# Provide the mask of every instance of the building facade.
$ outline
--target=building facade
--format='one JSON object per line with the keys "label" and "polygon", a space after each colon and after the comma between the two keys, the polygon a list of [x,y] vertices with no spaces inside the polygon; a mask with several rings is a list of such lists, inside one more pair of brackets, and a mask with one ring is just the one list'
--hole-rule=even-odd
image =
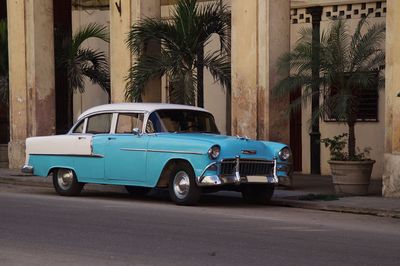
{"label": "building facade", "polygon": [[[231,95],[213,83],[211,78],[205,72],[205,107],[215,113],[218,125],[223,132],[229,132],[233,135],[246,135],[253,138],[268,139],[290,143],[297,155],[297,170],[306,173],[310,173],[310,159],[309,128],[310,106],[303,106],[301,113],[294,118],[287,115],[287,108],[291,100],[289,96],[277,99],[272,97],[272,90],[279,79],[276,64],[277,58],[295,45],[300,27],[310,27],[313,19],[306,9],[318,6],[322,7],[321,32],[328,26],[331,17],[345,17],[352,28],[361,17],[368,15],[372,23],[386,22],[387,29],[385,46],[387,58],[385,71],[386,79],[385,88],[379,92],[376,110],[376,119],[359,123],[356,129],[359,148],[372,147],[371,157],[377,161],[372,177],[383,180],[385,196],[400,197],[400,117],[400,100],[396,86],[398,77],[397,72],[400,65],[400,53],[397,48],[400,35],[396,27],[399,23],[400,2],[395,0],[382,1],[364,0],[257,0],[246,1],[238,0],[226,0],[232,11],[232,88]],[[55,12],[58,0],[7,0],[7,13],[9,40],[10,110],[10,141],[8,147],[9,166],[17,169],[24,161],[24,139],[29,136],[55,134],[56,130],[56,111],[57,105],[55,88],[54,49],[54,35]],[[89,42],[85,45],[103,50],[110,56],[111,84],[111,98],[114,103],[124,101],[125,76],[134,60],[125,44],[126,34],[134,22],[145,17],[168,18],[175,1],[159,0],[115,0],[99,1],[72,0],[72,32],[91,21],[109,26],[111,44]],[[102,91],[88,82],[85,94],[75,94],[74,99],[74,117],[89,107],[105,102],[106,98]],[[153,80],[144,101],[166,102],[165,80]],[[321,137],[329,137],[344,132],[344,127],[336,122],[321,121]],[[321,146],[321,174],[328,174],[328,151]],[[227,105],[231,105],[231,113],[227,113]],[[214,49],[212,42],[207,49]]]}

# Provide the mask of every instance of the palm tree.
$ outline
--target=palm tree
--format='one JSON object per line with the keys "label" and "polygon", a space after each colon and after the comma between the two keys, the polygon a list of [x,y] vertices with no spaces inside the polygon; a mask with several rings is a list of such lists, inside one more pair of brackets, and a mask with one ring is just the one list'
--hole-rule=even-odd
{"label": "palm tree", "polygon": [[[312,68],[315,64],[312,59],[312,29],[305,29],[301,30],[301,37],[292,51],[282,56],[277,64],[282,73],[290,71],[290,76],[280,81],[275,88],[277,95],[289,93],[301,87],[303,88],[302,97],[292,104],[292,108],[298,108],[302,103],[306,104],[312,97],[316,93],[324,98],[317,112],[312,113],[312,123],[323,117],[334,115],[337,120],[348,125],[348,159],[353,160],[357,159],[356,152],[355,127],[360,104],[360,94],[366,90],[376,89],[376,83],[382,84],[382,79],[379,74],[385,62],[385,54],[381,47],[385,36],[385,24],[376,24],[368,25],[366,19],[361,19],[352,35],[343,18],[331,22],[330,28],[321,34],[319,67],[320,77],[316,80],[311,77]],[[312,87],[316,82],[321,89],[317,92],[313,92]]]}
{"label": "palm tree", "polygon": [[7,28],[7,24],[5,20],[1,20],[0,23],[0,104],[6,107],[7,110],[8,102],[8,47]]}
{"label": "palm tree", "polygon": [[[127,77],[126,96],[127,101],[140,101],[146,85],[149,80],[156,77],[160,77],[166,74],[169,79],[170,97],[171,102],[195,105],[196,94],[201,97],[203,79],[202,75],[203,67],[209,70],[213,78],[229,90],[231,82],[230,55],[230,15],[226,6],[215,2],[198,6],[195,0],[179,0],[171,18],[167,20],[148,18],[142,20],[133,25],[127,40],[127,44],[133,53],[138,59],[131,68]],[[220,50],[204,54],[204,46],[208,44],[213,34],[218,34],[220,43]],[[146,54],[146,50],[152,42],[161,43],[161,52],[157,54]],[[203,99],[198,99],[201,105]]]}
{"label": "palm tree", "polygon": [[66,71],[68,87],[68,113],[70,124],[72,121],[72,97],[74,91],[84,92],[85,88],[85,78],[87,78],[93,83],[97,84],[105,91],[106,91],[110,101],[110,82],[109,67],[106,56],[104,52],[89,48],[83,48],[82,45],[85,41],[91,38],[96,38],[109,43],[109,35],[106,27],[95,24],[89,24],[81,28],[72,36],[72,40],[68,41],[66,36],[62,40],[62,44],[58,47],[62,47],[62,49],[56,51],[56,66]]}

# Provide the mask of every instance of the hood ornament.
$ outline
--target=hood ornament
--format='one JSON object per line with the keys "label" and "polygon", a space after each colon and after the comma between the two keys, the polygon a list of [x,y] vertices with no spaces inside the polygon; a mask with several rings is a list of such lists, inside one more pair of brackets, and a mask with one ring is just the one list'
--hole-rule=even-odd
{"label": "hood ornament", "polygon": [[251,139],[247,136],[240,136],[238,135],[235,137],[241,140],[246,140],[246,141]]}

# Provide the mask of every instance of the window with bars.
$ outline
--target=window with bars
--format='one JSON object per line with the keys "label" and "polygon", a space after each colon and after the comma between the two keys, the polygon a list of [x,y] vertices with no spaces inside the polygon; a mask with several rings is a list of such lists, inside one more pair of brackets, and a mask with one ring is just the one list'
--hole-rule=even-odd
{"label": "window with bars", "polygon": [[[379,72],[371,72],[374,82],[371,82],[372,85],[368,88],[360,89],[356,89],[352,90],[354,99],[357,101],[357,106],[356,118],[358,122],[378,122],[378,106],[379,94],[378,90]],[[338,122],[343,120],[339,118],[338,113],[335,109],[337,108],[337,104],[336,104],[334,99],[338,92],[338,89],[334,88],[331,88],[328,93],[330,95],[325,95],[325,100],[327,96],[332,98],[330,98],[331,101],[329,105],[330,108],[325,117],[325,122]],[[344,75],[347,80],[350,76],[349,74]]]}

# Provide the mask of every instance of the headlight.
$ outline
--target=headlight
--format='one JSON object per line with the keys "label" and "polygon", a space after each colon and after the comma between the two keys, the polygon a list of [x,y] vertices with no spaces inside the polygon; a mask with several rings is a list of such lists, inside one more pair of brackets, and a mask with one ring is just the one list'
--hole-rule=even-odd
{"label": "headlight", "polygon": [[278,154],[280,159],[284,161],[288,160],[291,156],[291,151],[288,147],[284,147],[284,148],[280,150]]}
{"label": "headlight", "polygon": [[213,146],[208,150],[208,154],[210,159],[217,159],[219,157],[220,153],[220,147],[219,145],[215,145]]}

